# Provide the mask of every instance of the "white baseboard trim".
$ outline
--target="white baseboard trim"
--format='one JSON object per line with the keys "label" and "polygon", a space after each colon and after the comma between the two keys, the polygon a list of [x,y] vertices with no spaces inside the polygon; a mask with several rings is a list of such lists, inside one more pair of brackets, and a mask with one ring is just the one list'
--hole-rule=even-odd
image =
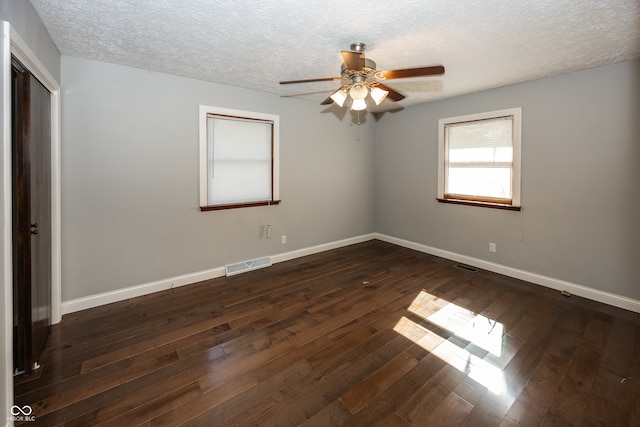
{"label": "white baseboard trim", "polygon": [[[152,282],[98,294],[62,302],[62,315],[124,300],[199,282],[225,276],[225,267],[221,266],[207,270],[173,277]],[[375,239],[375,235],[372,233],[301,249],[271,256],[272,263],[277,263],[297,258]]]}
{"label": "white baseboard trim", "polygon": [[62,314],[66,314],[116,302],[178,287],[202,281],[224,276],[225,272],[225,267],[218,267],[212,269],[194,273],[177,276],[148,283],[120,289],[62,302]]}
{"label": "white baseboard trim", "polygon": [[360,243],[371,240],[373,240],[377,237],[375,233],[368,234],[327,243],[315,246],[292,251],[272,256],[272,262],[276,263],[298,258],[342,247]]}
{"label": "white baseboard trim", "polygon": [[[376,239],[404,247],[455,261],[543,286],[560,291],[565,290],[572,294],[635,312],[640,313],[640,301],[619,295],[598,290],[562,280],[510,267],[484,260],[394,237],[378,233],[372,233],[279,254],[271,255],[272,263],[278,263],[350,245]],[[66,314],[132,298],[220,277],[225,276],[225,267],[221,266],[207,270],[173,277],[139,285],[63,302],[62,307],[62,313]]]}
{"label": "white baseboard trim", "polygon": [[436,248],[410,241],[378,233],[374,233],[374,238],[383,241],[458,262],[511,277],[560,291],[567,291],[572,294],[596,301],[628,310],[640,313],[640,301],[623,296],[587,287],[566,281],[510,267],[484,260]]}

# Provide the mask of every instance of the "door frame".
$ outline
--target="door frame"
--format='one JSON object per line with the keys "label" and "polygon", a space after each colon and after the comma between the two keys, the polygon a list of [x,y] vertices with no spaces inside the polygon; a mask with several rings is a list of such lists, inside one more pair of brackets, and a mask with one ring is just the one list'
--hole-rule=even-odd
{"label": "door frame", "polygon": [[51,192],[52,272],[51,319],[52,323],[58,323],[61,319],[61,182],[60,155],[60,85],[20,36],[7,21],[0,21],[2,37],[0,48],[0,99],[2,103],[2,113],[0,117],[0,175],[2,182],[0,189],[0,234],[2,238],[2,248],[0,248],[0,280],[2,288],[0,300],[4,307],[4,316],[0,316],[0,328],[5,340],[0,346],[4,348],[5,357],[4,366],[0,367],[4,372],[0,377],[3,381],[3,394],[6,398],[4,413],[9,415],[13,402],[13,368],[12,351],[8,351],[13,347],[13,321],[12,218],[11,119],[11,55],[15,56],[51,93]]}

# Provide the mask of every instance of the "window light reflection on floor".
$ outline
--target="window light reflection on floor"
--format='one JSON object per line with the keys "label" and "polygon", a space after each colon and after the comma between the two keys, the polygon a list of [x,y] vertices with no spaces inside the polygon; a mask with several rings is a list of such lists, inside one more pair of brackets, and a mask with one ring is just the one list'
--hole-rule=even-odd
{"label": "window light reflection on floor", "polygon": [[[453,303],[447,303],[429,294],[423,290],[413,301],[408,310],[423,320],[418,323],[404,316],[394,325],[394,330],[427,350],[461,372],[467,373],[471,379],[486,387],[494,394],[501,395],[507,392],[505,377],[501,369],[488,361],[498,359],[502,354],[504,327],[501,323],[470,311]],[[439,334],[438,329],[448,332]]]}

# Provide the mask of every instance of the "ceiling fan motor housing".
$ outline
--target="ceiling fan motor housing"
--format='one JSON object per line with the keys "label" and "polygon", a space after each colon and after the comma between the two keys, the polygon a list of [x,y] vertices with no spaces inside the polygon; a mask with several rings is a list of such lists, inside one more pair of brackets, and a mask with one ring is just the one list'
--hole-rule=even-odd
{"label": "ceiling fan motor housing", "polygon": [[360,75],[371,76],[376,72],[376,63],[372,60],[367,58],[363,58],[364,66],[358,70],[354,70],[347,68],[346,64],[342,64],[341,69],[341,74],[343,78],[350,78],[353,76],[360,74]]}

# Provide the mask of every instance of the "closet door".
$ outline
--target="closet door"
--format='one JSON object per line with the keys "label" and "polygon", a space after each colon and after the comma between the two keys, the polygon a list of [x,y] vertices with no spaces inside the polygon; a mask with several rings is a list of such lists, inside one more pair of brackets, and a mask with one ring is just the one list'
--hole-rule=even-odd
{"label": "closet door", "polygon": [[51,279],[52,275],[51,254],[51,163],[50,92],[15,59],[12,64],[13,99],[12,112],[12,132],[13,222],[14,364],[17,372],[36,370],[40,353],[48,337],[51,321]]}

